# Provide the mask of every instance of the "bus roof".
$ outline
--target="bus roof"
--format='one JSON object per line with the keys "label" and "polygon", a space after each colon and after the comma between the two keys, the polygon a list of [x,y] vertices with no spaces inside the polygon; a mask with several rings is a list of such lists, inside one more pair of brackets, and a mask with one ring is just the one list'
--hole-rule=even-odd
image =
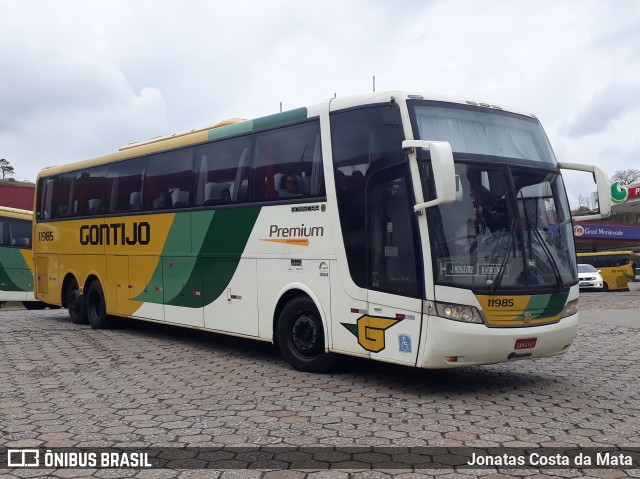
{"label": "bus roof", "polygon": [[33,212],[32,211],[15,208],[12,207],[0,206],[0,216],[21,219],[26,219],[31,221],[33,216]]}
{"label": "bus roof", "polygon": [[212,126],[195,129],[180,133],[164,135],[149,139],[127,144],[115,152],[93,158],[60,165],[45,167],[39,172],[38,177],[56,175],[61,173],[109,163],[125,159],[178,148],[217,139],[234,136],[267,127],[301,120],[319,115],[320,111],[325,110],[328,102],[330,111],[335,111],[370,104],[385,103],[394,100],[427,100],[475,106],[510,112],[532,118],[536,118],[531,113],[492,103],[478,101],[466,98],[418,92],[388,91],[384,92],[375,92],[339,98],[331,98],[319,104],[309,107],[303,107],[250,120],[233,118],[219,122]]}

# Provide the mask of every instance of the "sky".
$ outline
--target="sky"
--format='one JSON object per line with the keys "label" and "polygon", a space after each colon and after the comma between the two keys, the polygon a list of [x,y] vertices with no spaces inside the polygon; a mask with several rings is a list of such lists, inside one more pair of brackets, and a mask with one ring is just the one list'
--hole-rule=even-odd
{"label": "sky", "polygon": [[[40,168],[107,154],[128,143],[170,133],[204,127],[230,117],[255,118],[285,110],[316,104],[336,95],[340,97],[372,91],[374,75],[376,91],[405,90],[452,95],[514,107],[534,113],[541,120],[559,161],[599,165],[609,177],[620,169],[640,168],[640,0],[398,0],[249,1],[183,0],[0,0],[0,158],[5,158],[15,167],[15,179],[34,181]],[[581,193],[577,180],[567,181],[570,199]]]}

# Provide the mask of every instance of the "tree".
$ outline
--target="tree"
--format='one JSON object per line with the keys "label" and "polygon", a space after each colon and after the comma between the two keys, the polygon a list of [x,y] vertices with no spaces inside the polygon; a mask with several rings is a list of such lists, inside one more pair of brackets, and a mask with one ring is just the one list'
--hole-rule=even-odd
{"label": "tree", "polygon": [[4,180],[6,175],[13,175],[14,173],[14,167],[10,164],[8,160],[4,159],[0,159],[0,169],[2,172],[2,180]]}
{"label": "tree", "polygon": [[594,213],[591,210],[591,198],[583,195],[578,195],[578,208],[572,210],[572,216],[581,216],[590,214]]}
{"label": "tree", "polygon": [[627,169],[625,170],[616,170],[611,178],[612,182],[618,182],[624,185],[628,185],[639,179],[640,179],[640,169]]}

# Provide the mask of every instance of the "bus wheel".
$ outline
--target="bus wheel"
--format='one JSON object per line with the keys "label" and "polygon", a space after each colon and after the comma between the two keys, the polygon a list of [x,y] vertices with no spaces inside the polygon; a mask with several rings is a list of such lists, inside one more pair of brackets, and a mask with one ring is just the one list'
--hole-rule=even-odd
{"label": "bus wheel", "polygon": [[80,292],[77,281],[74,277],[65,288],[65,303],[67,307],[71,321],[75,324],[87,324],[88,322],[86,311],[85,298]]}
{"label": "bus wheel", "polygon": [[603,290],[604,292],[608,292],[609,291],[609,287],[607,283],[605,282],[603,282]]}
{"label": "bus wheel", "polygon": [[301,371],[318,373],[327,371],[330,367],[335,355],[325,352],[325,341],[323,328],[319,313],[313,301],[307,297],[296,297],[288,302],[283,308],[278,321],[277,339],[280,350],[286,361],[297,370]]}
{"label": "bus wheel", "polygon": [[25,309],[30,310],[41,310],[46,308],[48,304],[38,301],[24,301],[22,303]]}
{"label": "bus wheel", "polygon": [[97,329],[103,329],[109,327],[110,324],[109,319],[106,313],[106,305],[103,290],[99,281],[95,280],[90,285],[87,291],[86,305],[88,321],[92,328]]}

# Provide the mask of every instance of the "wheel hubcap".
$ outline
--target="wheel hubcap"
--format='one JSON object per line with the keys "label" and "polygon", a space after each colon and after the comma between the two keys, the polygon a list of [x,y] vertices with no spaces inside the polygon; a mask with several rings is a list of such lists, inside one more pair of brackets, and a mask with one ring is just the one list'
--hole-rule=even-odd
{"label": "wheel hubcap", "polygon": [[305,354],[311,353],[317,348],[318,336],[318,329],[314,320],[307,315],[303,314],[296,319],[292,329],[292,338],[294,345],[299,352]]}

